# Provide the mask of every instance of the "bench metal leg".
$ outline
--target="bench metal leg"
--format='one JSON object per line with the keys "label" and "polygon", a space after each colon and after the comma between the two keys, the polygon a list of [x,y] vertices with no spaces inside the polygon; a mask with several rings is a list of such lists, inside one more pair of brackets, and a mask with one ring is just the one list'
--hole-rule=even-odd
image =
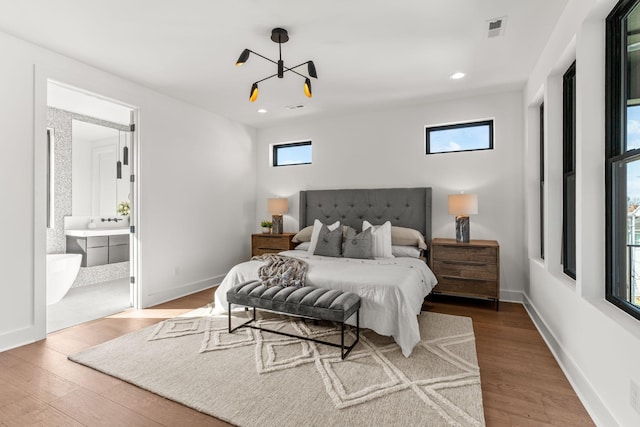
{"label": "bench metal leg", "polygon": [[[248,326],[248,324],[255,321],[256,319],[256,309],[257,308],[253,307],[253,318],[239,325],[232,329],[231,320],[231,303],[229,303],[228,306],[228,327],[229,333],[231,333],[238,329],[242,327]],[[246,311],[248,310],[248,307],[245,307]]]}
{"label": "bench metal leg", "polygon": [[[359,341],[359,308],[356,312],[356,339],[350,346],[346,347],[346,353],[345,350],[344,339],[345,323],[341,321],[341,344],[336,344],[331,342],[319,340],[314,338],[291,334],[284,332],[261,327],[250,324],[256,320],[256,308],[253,306],[253,318],[233,328],[231,325],[231,303],[229,303],[228,317],[229,333],[233,332],[240,328],[245,327],[273,333],[294,338],[302,339],[318,343],[341,348],[341,359],[344,360],[351,351],[357,344]],[[315,323],[318,320],[313,319]]]}
{"label": "bench metal leg", "polygon": [[357,344],[359,341],[359,308],[356,312],[356,340],[348,347],[346,352],[344,352],[344,321],[341,325],[341,357],[343,361],[346,357]]}

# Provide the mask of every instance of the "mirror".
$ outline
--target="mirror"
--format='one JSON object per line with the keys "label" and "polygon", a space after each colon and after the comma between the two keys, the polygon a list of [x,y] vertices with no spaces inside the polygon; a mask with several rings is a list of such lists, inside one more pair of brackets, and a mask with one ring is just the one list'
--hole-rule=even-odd
{"label": "mirror", "polygon": [[129,199],[130,185],[129,179],[130,170],[128,165],[122,165],[122,179],[117,179],[116,169],[117,161],[122,161],[122,150],[125,145],[125,137],[128,145],[128,132],[121,132],[116,129],[73,119],[72,124],[72,216],[90,216],[115,217],[118,203]]}

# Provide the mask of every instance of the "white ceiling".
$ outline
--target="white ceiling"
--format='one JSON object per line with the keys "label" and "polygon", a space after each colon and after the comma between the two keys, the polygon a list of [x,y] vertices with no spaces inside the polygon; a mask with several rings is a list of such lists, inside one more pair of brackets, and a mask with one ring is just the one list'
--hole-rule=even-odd
{"label": "white ceiling", "polygon": [[[429,100],[512,87],[522,87],[568,0],[326,0],[320,1],[282,0],[0,0],[0,30],[240,122],[259,128],[309,115],[338,114],[366,109],[405,105]],[[281,47],[285,66],[292,66],[313,59],[318,73],[318,80],[312,80],[313,99],[304,97],[301,77],[287,73],[284,79],[273,78],[261,84],[259,98],[254,104],[248,101],[251,83],[276,72],[275,65],[253,55],[242,68],[234,65],[242,49],[248,48],[272,59],[278,59],[278,45],[269,39],[273,27],[283,27],[289,31],[290,41]],[[487,38],[488,20],[505,16],[507,20],[504,36],[496,38]],[[447,77],[458,70],[468,74],[463,80],[452,80]],[[284,107],[301,104],[305,108],[289,110]],[[268,109],[266,114],[256,113],[259,108]]]}

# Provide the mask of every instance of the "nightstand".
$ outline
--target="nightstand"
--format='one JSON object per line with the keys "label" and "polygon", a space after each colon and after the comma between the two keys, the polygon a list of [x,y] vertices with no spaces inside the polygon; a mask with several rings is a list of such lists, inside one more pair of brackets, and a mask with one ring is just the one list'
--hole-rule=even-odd
{"label": "nightstand", "polygon": [[252,256],[258,256],[267,253],[276,253],[282,251],[294,249],[296,245],[292,240],[296,233],[269,234],[265,233],[261,233],[259,234],[252,234]]}
{"label": "nightstand", "polygon": [[472,240],[468,243],[457,243],[455,239],[434,238],[431,243],[431,268],[438,281],[432,292],[436,294],[442,294],[475,298],[489,299],[496,302],[496,310],[499,310],[500,277],[499,270],[499,245],[497,241],[491,240]]}

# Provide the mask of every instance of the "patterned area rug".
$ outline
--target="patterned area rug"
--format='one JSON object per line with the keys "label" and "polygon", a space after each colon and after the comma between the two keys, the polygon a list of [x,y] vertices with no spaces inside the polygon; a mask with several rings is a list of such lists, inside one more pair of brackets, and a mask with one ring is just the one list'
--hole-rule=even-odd
{"label": "patterned area rug", "polygon": [[[391,338],[380,336],[369,330],[361,330],[360,342],[343,362],[338,348],[247,328],[228,334],[227,317],[210,315],[210,308],[204,308],[121,337],[70,356],[72,360],[126,381],[200,411],[241,426],[325,426],[329,425],[352,426],[388,425],[401,426],[484,426],[484,421],[479,372],[471,318],[424,312],[419,317],[422,340],[406,359]],[[321,322],[317,325],[300,319],[259,313],[259,323],[268,328],[339,342],[341,330],[333,324]],[[240,312],[232,319],[236,325],[248,318],[250,312]],[[351,343],[356,331],[350,330],[344,342]]]}

